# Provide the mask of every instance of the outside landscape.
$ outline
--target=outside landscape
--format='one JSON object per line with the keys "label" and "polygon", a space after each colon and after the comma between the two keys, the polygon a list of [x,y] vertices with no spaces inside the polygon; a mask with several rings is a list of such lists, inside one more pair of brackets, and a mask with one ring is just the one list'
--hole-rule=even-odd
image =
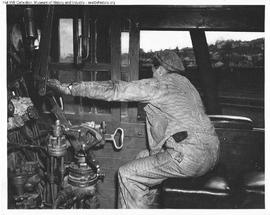
{"label": "outside landscape", "polygon": [[[219,102],[224,104],[229,102],[234,105],[249,109],[247,115],[252,118],[252,114],[256,113],[253,120],[256,121],[256,114],[264,109],[264,38],[258,38],[250,41],[238,40],[218,40],[213,44],[209,45],[210,61],[215,75],[219,98]],[[186,69],[186,75],[199,91],[203,97],[199,81],[199,74],[193,50],[193,48],[189,47],[180,48],[171,48],[171,50],[175,51],[182,60]],[[144,51],[142,47],[140,50],[140,68],[139,79],[148,78],[152,77],[151,65],[150,60],[157,51]],[[144,119],[144,114],[141,105],[138,118]],[[264,126],[264,122],[257,122],[260,126]]]}

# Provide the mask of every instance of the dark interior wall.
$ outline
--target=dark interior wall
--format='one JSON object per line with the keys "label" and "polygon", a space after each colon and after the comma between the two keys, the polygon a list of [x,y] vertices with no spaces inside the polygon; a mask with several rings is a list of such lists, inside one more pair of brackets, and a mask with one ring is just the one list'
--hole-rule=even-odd
{"label": "dark interior wall", "polygon": [[264,169],[264,131],[249,130],[239,129],[224,129],[218,128],[216,130],[221,144],[220,157],[220,162],[226,166],[228,173],[228,178],[232,179],[242,175],[240,174],[253,170],[257,168]]}
{"label": "dark interior wall", "polygon": [[[205,30],[218,30],[255,31],[264,31],[264,12],[265,8],[264,5],[219,5],[192,6],[186,5],[187,6],[179,5],[169,5],[159,6],[155,5],[151,6],[133,6],[135,5],[127,6],[80,6],[78,5],[74,6],[56,5],[56,9],[61,13],[62,10],[67,15],[66,11],[79,14],[82,12],[82,8],[93,8],[98,13],[106,15],[112,11],[112,8],[121,10],[125,17],[135,17],[141,29],[187,29],[202,28]],[[27,7],[32,7],[35,11],[35,21],[41,26],[46,12],[47,5],[7,5],[7,22],[11,22],[20,19],[23,15],[23,9]],[[103,11],[108,13],[101,12]]]}
{"label": "dark interior wall", "polygon": [[116,208],[117,204],[117,197],[118,195],[117,190],[117,185],[118,181],[117,178],[117,174],[119,167],[130,161],[135,159],[135,157],[141,150],[146,149],[146,143],[145,138],[126,137],[125,139],[123,148],[119,151],[115,151],[112,146],[112,144],[108,143],[105,145],[104,149],[94,152],[105,174],[104,182],[98,185],[98,192],[100,193],[98,197],[101,204],[101,208],[109,209]]}
{"label": "dark interior wall", "polygon": [[7,12],[7,24],[20,23],[24,22],[23,21],[24,11],[25,8],[29,7],[33,8],[34,12],[35,23],[38,28],[43,28],[44,19],[46,12],[46,6],[34,5],[8,5],[6,6]]}
{"label": "dark interior wall", "polygon": [[254,5],[250,6],[246,5],[209,5],[201,6],[203,5],[189,6],[178,5],[176,6],[160,6],[153,7],[149,6],[139,7],[134,7],[134,11],[136,11],[138,19],[141,29],[179,29],[201,29],[205,30],[220,31],[224,30],[229,31],[264,31],[264,11],[265,9],[263,5]]}

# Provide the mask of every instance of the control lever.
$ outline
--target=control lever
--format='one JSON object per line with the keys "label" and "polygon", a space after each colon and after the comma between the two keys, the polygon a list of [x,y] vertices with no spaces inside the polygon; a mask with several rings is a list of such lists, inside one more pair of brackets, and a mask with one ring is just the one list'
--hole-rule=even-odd
{"label": "control lever", "polygon": [[[105,141],[112,141],[115,148],[115,149],[120,150],[123,146],[124,135],[124,131],[123,129],[119,127],[120,128],[117,128],[113,134],[105,134],[104,137]],[[116,138],[118,134],[120,135],[119,138],[119,144],[116,143],[117,139],[116,141]]]}
{"label": "control lever", "polygon": [[78,150],[84,145],[86,147],[85,151],[88,151],[91,147],[96,145],[97,144],[102,142],[102,139],[103,137],[100,132],[95,129],[91,127],[88,124],[84,123],[80,124],[82,125],[77,125],[69,127],[65,127],[64,132],[66,135],[71,136],[75,139],[77,143],[76,145],[72,144],[74,149],[77,150]]}

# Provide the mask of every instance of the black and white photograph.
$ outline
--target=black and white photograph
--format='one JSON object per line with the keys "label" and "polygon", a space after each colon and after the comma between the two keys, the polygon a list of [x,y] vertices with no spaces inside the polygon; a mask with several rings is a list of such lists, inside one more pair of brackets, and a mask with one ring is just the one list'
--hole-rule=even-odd
{"label": "black and white photograph", "polygon": [[[132,212],[136,214],[149,213],[155,214],[166,213],[188,214],[191,210],[197,214],[235,213],[264,214],[270,213],[267,203],[269,187],[264,184],[269,174],[269,148],[266,135],[267,121],[267,73],[269,66],[268,34],[269,4],[264,0],[240,2],[234,1],[200,1],[196,4],[186,1],[170,1],[128,2],[109,0],[96,1],[4,1],[1,6],[1,33],[2,61],[1,90],[3,97],[1,108],[1,136],[3,140],[1,152],[1,215],[17,213],[32,214],[42,212],[86,214],[105,212],[116,214]],[[148,210],[121,210],[117,209],[152,209]]]}

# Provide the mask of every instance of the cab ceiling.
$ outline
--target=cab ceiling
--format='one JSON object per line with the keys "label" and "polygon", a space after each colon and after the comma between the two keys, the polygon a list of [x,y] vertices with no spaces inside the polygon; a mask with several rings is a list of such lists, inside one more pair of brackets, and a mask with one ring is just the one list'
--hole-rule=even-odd
{"label": "cab ceiling", "polygon": [[[190,6],[174,5],[160,6],[156,5],[146,6],[135,5],[125,6],[121,5],[113,6],[83,6],[71,5],[67,6],[59,5],[55,5],[55,13],[57,17],[67,17],[82,16],[83,12],[89,10],[90,16],[106,17],[112,19],[119,17],[129,18],[134,20],[140,30],[177,30],[200,29],[216,31],[236,31],[259,32],[264,32],[265,20],[265,5],[225,5],[227,6],[217,5]],[[8,4],[8,21],[19,15],[26,6],[19,6],[15,7]],[[42,6],[34,5],[38,19],[44,17],[44,12],[47,6]]]}

